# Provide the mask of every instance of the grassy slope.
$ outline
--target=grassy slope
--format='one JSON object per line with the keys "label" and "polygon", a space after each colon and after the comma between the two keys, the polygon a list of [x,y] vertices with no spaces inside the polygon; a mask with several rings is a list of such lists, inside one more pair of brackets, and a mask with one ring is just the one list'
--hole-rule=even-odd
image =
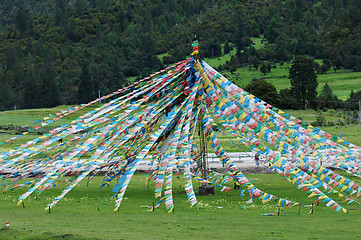
{"label": "grassy slope", "polygon": [[[270,73],[264,74],[254,68],[250,69],[247,67],[239,68],[236,72],[232,73],[228,71],[221,71],[220,73],[226,76],[230,80],[242,88],[247,85],[254,79],[265,78],[275,86],[278,91],[285,88],[289,88],[291,86],[288,77],[289,73],[287,68],[292,64],[286,63],[282,65],[276,64],[277,68],[273,68]],[[343,70],[338,70],[336,73],[331,70],[324,74],[317,74],[319,85],[317,91],[321,91],[325,83],[328,83],[333,91],[340,99],[345,100],[350,96],[351,90],[357,91],[361,91],[361,72],[351,72]],[[236,51],[234,48],[231,53],[217,58],[205,58],[204,60],[213,67],[217,67],[224,64],[231,59],[231,55],[235,55]],[[254,46],[257,49],[261,48],[265,43],[262,43],[262,38],[251,38]],[[321,59],[316,59],[317,62],[322,63]]]}
{"label": "grassy slope", "polygon": [[[291,87],[290,82],[288,78],[289,72],[288,68],[292,63],[285,63],[282,65],[277,63],[275,68],[272,69],[270,73],[264,74],[253,68],[246,67],[240,68],[236,71],[232,73],[228,71],[220,71],[220,73],[237,85],[243,87],[249,84],[254,79],[265,78],[275,86],[278,91],[282,89]],[[342,100],[347,100],[352,90],[357,91],[361,91],[361,72],[353,72],[341,69],[336,72],[330,70],[326,73],[317,75],[319,85],[317,90],[321,91],[326,82],[328,83],[334,93]],[[231,59],[231,56],[236,54],[236,50],[235,48],[228,54],[214,58],[203,58],[210,66],[215,67],[215,68],[224,64]],[[261,48],[266,43],[262,41],[262,36],[259,38],[251,38],[254,47],[257,49]],[[315,61],[322,65],[322,59],[316,59]],[[168,53],[166,53],[157,56],[160,59]]]}
{"label": "grassy slope", "polygon": [[[30,199],[25,202],[26,207],[16,206],[17,198],[26,189],[17,189],[12,192],[0,195],[0,217],[3,222],[10,221],[11,231],[0,231],[0,239],[14,239],[13,232],[21,232],[17,239],[26,239],[31,236],[35,239],[49,239],[45,236],[74,234],[78,237],[94,237],[102,239],[215,239],[223,238],[230,239],[343,239],[350,239],[361,236],[361,231],[357,226],[361,225],[360,211],[352,211],[348,214],[337,213],[323,204],[315,207],[313,215],[308,214],[309,208],[302,207],[300,216],[298,216],[298,206],[287,209],[281,209],[281,216],[262,217],[263,213],[276,212],[278,207],[271,203],[263,205],[258,200],[249,205],[245,203],[250,197],[239,197],[239,190],[232,190],[226,194],[217,187],[215,196],[197,196],[199,203],[199,214],[195,208],[190,208],[183,188],[178,187],[184,182],[177,183],[177,179],[174,179],[174,192],[175,212],[170,214],[166,212],[164,204],[154,212],[147,212],[147,208],[141,208],[142,205],[151,205],[154,200],[153,193],[154,183],[150,183],[150,190],[144,187],[145,175],[136,174],[131,181],[119,212],[113,212],[114,201],[111,197],[113,184],[110,188],[106,187],[99,191],[100,178],[96,178],[88,187],[82,182],[53,208],[51,214],[43,208],[66,186],[60,183],[57,188],[48,190],[42,193],[37,200]],[[269,174],[265,175],[248,175],[259,188],[273,194],[293,200],[307,205],[316,199],[307,197],[302,191],[295,189],[293,185],[278,175]],[[360,207],[354,203],[346,207]],[[198,183],[194,183],[197,190]],[[247,209],[240,209],[243,205]]]}

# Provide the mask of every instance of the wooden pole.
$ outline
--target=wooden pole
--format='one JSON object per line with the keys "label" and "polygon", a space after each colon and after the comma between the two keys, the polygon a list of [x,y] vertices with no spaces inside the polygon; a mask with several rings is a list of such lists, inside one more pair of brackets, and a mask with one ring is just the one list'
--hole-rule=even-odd
{"label": "wooden pole", "polygon": [[49,215],[51,213],[51,209],[50,206],[48,207]]}
{"label": "wooden pole", "polygon": [[299,207],[298,216],[300,215],[301,209],[301,203],[299,203]]}
{"label": "wooden pole", "polygon": [[314,208],[314,203],[312,203],[311,214],[313,214]]}
{"label": "wooden pole", "polygon": [[153,200],[153,206],[152,210],[154,213],[155,209],[155,204]]}
{"label": "wooden pole", "polygon": [[25,205],[23,200],[22,203],[24,209],[25,207]]}

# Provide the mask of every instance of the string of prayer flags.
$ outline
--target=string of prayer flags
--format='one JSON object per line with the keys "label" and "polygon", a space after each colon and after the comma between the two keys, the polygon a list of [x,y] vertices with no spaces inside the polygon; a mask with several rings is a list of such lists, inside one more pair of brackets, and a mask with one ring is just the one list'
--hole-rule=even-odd
{"label": "string of prayer flags", "polygon": [[[231,191],[230,182],[241,188],[240,196],[250,195],[247,204],[258,201],[264,204],[272,203],[282,207],[290,207],[300,204],[280,196],[276,196],[259,188],[242,173],[223,148],[218,133],[233,135],[232,144],[239,148],[238,144],[246,146],[250,151],[249,155],[253,157],[255,152],[264,160],[264,164],[292,183],[309,198],[338,212],[348,212],[341,204],[360,204],[357,199],[361,196],[361,187],[350,178],[329,168],[331,166],[354,176],[360,177],[361,148],[302,121],[254,96],[231,82],[198,57],[199,51],[198,41],[195,36],[192,44],[193,50],[192,57],[151,75],[124,88],[90,102],[51,114],[22,127],[23,133],[0,143],[4,145],[25,135],[32,136],[32,132],[38,131],[43,127],[85,108],[90,110],[69,123],[57,127],[42,135],[21,143],[18,147],[0,152],[0,173],[6,173],[0,179],[0,186],[4,186],[5,193],[14,189],[29,188],[19,197],[18,204],[22,204],[33,193],[38,195],[60,183],[68,184],[64,190],[45,208],[48,210],[56,205],[88,175],[88,184],[98,172],[105,173],[100,188],[113,184],[112,190],[115,201],[114,211],[118,211],[132,177],[141,164],[146,161],[148,167],[154,166],[146,181],[148,187],[151,180],[155,181],[154,197],[159,199],[155,206],[145,206],[153,210],[160,207],[162,202],[168,212],[174,212],[173,189],[173,174],[176,169],[177,181],[181,175],[184,179],[184,188],[191,207],[197,204],[196,192],[192,180],[197,180],[202,184],[211,185],[225,193]],[[201,144],[206,144],[215,153],[221,164],[225,166],[227,174],[204,167],[205,146]],[[31,177],[35,178],[22,184],[18,181]],[[94,109],[89,106],[102,102],[101,106]],[[196,134],[205,139],[200,143]]]}

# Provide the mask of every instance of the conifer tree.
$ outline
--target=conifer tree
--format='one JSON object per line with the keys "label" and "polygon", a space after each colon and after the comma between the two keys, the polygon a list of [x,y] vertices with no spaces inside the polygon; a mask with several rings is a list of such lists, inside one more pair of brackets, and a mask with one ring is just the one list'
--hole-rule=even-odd
{"label": "conifer tree", "polygon": [[79,80],[79,84],[77,93],[78,103],[87,103],[95,99],[96,98],[96,94],[94,93],[94,89],[93,82],[90,77],[88,66],[87,64],[83,64],[82,69],[82,71]]}
{"label": "conifer tree", "polygon": [[291,83],[291,89],[294,94],[296,99],[300,102],[302,108],[311,107],[316,107],[316,102],[317,92],[316,90],[318,85],[316,72],[315,71],[315,67],[314,60],[308,57],[302,56],[296,56],[292,65],[289,71],[289,76]]}

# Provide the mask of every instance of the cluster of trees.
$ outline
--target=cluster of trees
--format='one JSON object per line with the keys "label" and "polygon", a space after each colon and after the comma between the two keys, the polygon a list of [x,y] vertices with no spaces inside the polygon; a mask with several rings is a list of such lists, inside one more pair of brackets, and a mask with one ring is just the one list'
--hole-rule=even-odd
{"label": "cluster of trees", "polygon": [[281,89],[279,93],[273,85],[265,80],[262,79],[253,81],[245,87],[245,90],[255,95],[265,101],[277,107],[284,109],[302,109],[309,108],[326,110],[329,109],[337,109],[358,110],[359,106],[359,99],[361,99],[361,91],[356,92],[352,91],[348,100],[347,101],[343,101],[337,97],[327,83],[326,83],[318,94],[317,90],[318,84],[316,72],[316,66],[317,66],[312,58],[304,56],[296,56],[289,70],[289,77],[291,85],[291,88],[287,89]]}
{"label": "cluster of trees", "polygon": [[[15,0],[0,2],[0,109],[12,109],[15,105],[19,108],[50,107],[60,104],[72,104],[85,102],[98,96],[98,89],[103,95],[128,84],[127,78],[134,76],[145,76],[171,63],[185,59],[191,51],[190,43],[195,32],[200,40],[201,57],[216,57],[222,55],[222,43],[225,54],[235,47],[236,53],[226,65],[220,68],[232,71],[247,64],[260,69],[265,73],[271,68],[266,62],[277,62],[290,60],[296,55],[306,55],[325,60],[316,70],[322,72],[332,68],[336,70],[342,67],[356,71],[361,70],[361,3],[357,0],[312,0],[308,1],[296,0],[285,1],[277,0],[266,1],[192,0],[54,0]],[[262,34],[268,43],[259,49],[254,48],[249,37],[258,37]],[[286,89],[280,96],[290,96]],[[162,60],[156,55],[166,53]]]}

